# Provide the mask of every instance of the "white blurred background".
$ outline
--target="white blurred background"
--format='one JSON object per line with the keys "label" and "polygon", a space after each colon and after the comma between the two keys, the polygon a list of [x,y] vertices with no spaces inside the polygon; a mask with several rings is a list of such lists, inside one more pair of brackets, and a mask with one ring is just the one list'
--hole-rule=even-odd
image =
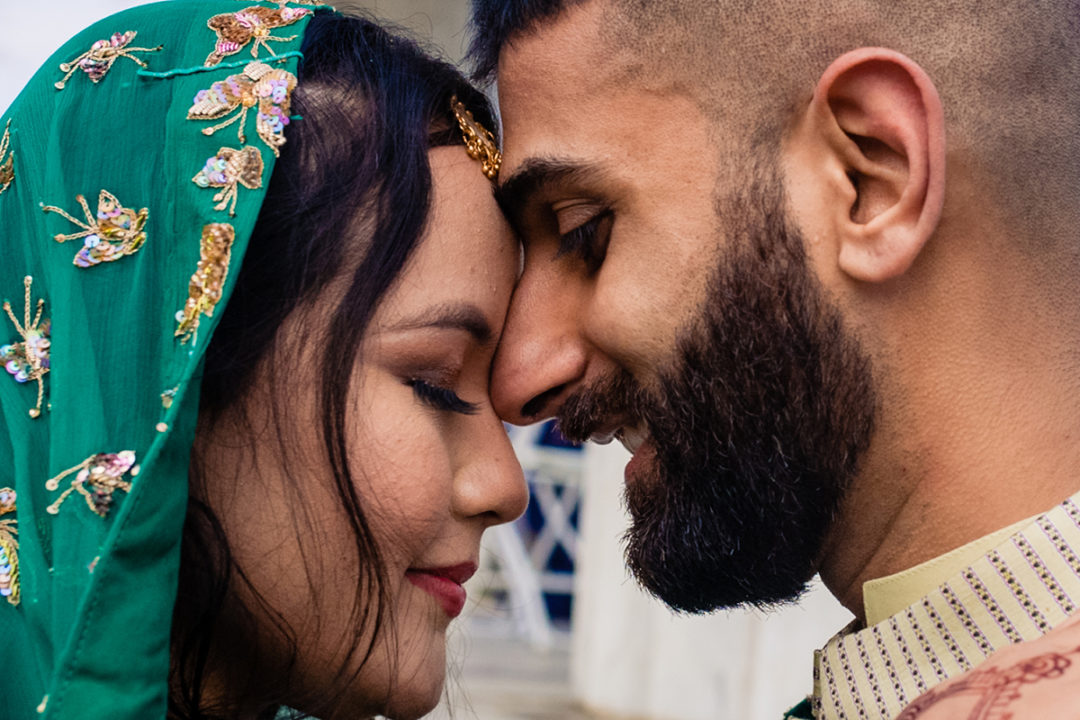
{"label": "white blurred background", "polygon": [[[93,22],[125,8],[147,3],[128,0],[0,0],[0,28],[3,32],[4,42],[0,44],[0,111],[5,110],[31,76],[53,51],[77,32]],[[344,9],[350,7],[364,8],[383,18],[411,29],[417,36],[435,41],[444,52],[447,59],[457,62],[463,57],[466,45],[465,25],[468,15],[468,0],[346,0],[335,5]]]}
{"label": "white blurred background", "polygon": [[[453,664],[448,703],[455,718],[487,720],[569,720],[573,718],[620,718],[642,720],[776,720],[811,690],[812,652],[851,618],[820,586],[799,605],[767,616],[744,610],[699,617],[676,617],[638,589],[624,569],[619,539],[627,523],[621,502],[622,469],[629,456],[619,446],[589,447],[582,451],[549,446],[534,430],[513,435],[534,490],[534,501],[526,517],[515,526],[488,535],[485,566],[471,584],[469,596],[475,598],[451,637]],[[0,109],[6,109],[28,79],[60,44],[92,21],[138,3],[127,0],[0,0],[0,23],[5,39],[0,45]],[[400,24],[442,48],[446,58],[459,62],[466,46],[467,0],[356,0],[339,6],[362,7]],[[431,718],[451,717],[445,703]]]}

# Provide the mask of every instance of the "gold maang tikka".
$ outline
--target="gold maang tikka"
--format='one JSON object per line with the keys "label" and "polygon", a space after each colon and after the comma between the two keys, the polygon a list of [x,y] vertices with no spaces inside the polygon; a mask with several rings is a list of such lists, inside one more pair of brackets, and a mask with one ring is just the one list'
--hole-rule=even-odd
{"label": "gold maang tikka", "polygon": [[472,114],[457,97],[453,96],[451,100],[451,106],[465,140],[467,153],[472,158],[481,161],[483,174],[493,181],[497,177],[501,164],[502,157],[496,145],[493,134],[473,118]]}

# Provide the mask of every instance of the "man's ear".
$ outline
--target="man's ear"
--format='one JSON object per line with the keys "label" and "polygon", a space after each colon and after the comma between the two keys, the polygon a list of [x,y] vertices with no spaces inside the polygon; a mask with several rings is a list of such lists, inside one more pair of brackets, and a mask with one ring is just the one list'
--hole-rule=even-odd
{"label": "man's ear", "polygon": [[799,131],[799,141],[818,145],[809,156],[819,159],[809,171],[820,175],[815,180],[828,190],[814,196],[820,207],[813,209],[837,241],[837,264],[844,273],[863,282],[882,282],[901,275],[909,268],[938,225],[944,199],[945,175],[944,117],[940,99],[931,80],[919,66],[901,53],[881,48],[861,48],[840,56],[823,72]]}

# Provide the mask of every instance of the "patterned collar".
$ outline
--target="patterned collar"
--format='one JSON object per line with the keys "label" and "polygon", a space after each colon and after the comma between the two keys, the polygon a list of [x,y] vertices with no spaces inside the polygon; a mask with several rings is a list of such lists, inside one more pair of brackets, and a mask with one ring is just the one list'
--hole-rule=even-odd
{"label": "patterned collar", "polygon": [[882,622],[858,631],[853,623],[815,653],[813,715],[818,720],[894,717],[910,702],[936,684],[976,666],[995,651],[1012,644],[1042,636],[1080,608],[1080,492],[1028,524],[926,596]]}

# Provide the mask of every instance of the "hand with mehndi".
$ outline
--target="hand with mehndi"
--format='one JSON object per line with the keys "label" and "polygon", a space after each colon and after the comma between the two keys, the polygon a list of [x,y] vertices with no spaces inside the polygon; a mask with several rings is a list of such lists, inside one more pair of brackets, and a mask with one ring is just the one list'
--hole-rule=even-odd
{"label": "hand with mehndi", "polygon": [[895,720],[1047,720],[1075,720],[1080,717],[1080,612],[1041,638],[1011,646],[996,653],[975,668],[932,689],[907,706]]}

